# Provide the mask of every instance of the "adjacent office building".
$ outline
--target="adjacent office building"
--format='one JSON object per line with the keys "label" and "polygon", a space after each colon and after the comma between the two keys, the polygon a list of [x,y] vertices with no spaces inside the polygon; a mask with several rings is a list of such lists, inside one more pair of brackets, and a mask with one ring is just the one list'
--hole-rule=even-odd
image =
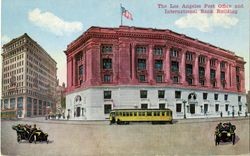
{"label": "adjacent office building", "polygon": [[41,116],[55,110],[55,95],[57,79],[56,73],[57,71],[56,63],[54,59],[36,42],[25,33],[25,34],[21,36],[10,41],[10,42],[3,45],[2,58],[2,102],[1,109],[2,111],[9,110],[15,110],[18,118],[37,116]]}

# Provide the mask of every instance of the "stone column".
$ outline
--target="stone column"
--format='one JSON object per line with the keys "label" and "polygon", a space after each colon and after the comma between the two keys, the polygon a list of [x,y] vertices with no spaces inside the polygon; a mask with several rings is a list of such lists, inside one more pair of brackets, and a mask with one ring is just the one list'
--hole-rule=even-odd
{"label": "stone column", "polygon": [[148,68],[149,78],[148,76],[149,83],[153,83],[154,81],[154,71],[153,73],[154,69],[154,65],[153,52],[153,46],[151,45],[149,45],[149,51],[148,55],[149,53],[148,57],[149,55],[148,64]]}
{"label": "stone column", "polygon": [[131,62],[132,68],[131,66],[132,72],[132,81],[135,81],[136,79],[136,71],[135,60],[136,62],[135,57],[136,59],[135,54],[135,45],[134,44],[130,45],[132,46],[131,49],[132,47],[131,51],[132,49],[132,55],[131,59],[132,57],[131,61],[133,62]]}
{"label": "stone column", "polygon": [[181,76],[181,80],[179,81],[183,84],[186,84],[186,73],[185,68],[186,64],[185,61],[186,57],[185,59],[186,55],[184,54],[186,54],[186,50],[182,50],[180,56],[181,60],[179,64],[179,70],[180,68],[179,72]]}
{"label": "stone column", "polygon": [[205,71],[206,83],[205,83],[207,87],[211,87],[210,76],[210,57],[207,57],[206,60],[206,66]]}
{"label": "stone column", "polygon": [[219,72],[221,72],[220,67],[220,62],[222,61],[218,60],[216,62],[216,86],[217,88],[221,88],[221,81],[220,77],[221,73]]}
{"label": "stone column", "polygon": [[226,87],[226,89],[230,88],[230,74],[229,76],[230,72],[229,71],[230,67],[229,69],[229,65],[227,62],[225,65],[225,70],[226,68],[225,73]]}
{"label": "stone column", "polygon": [[73,57],[72,70],[72,74],[73,84],[71,85],[75,86],[76,82],[76,60],[74,55]]}
{"label": "stone column", "polygon": [[236,67],[233,63],[231,66],[231,77],[230,75],[231,79],[231,89],[233,90],[237,90],[236,76]]}
{"label": "stone column", "polygon": [[240,85],[241,83],[240,87],[240,91],[245,93],[245,79],[244,74],[245,76],[244,69],[241,68],[240,71]]}
{"label": "stone column", "polygon": [[171,81],[170,74],[170,62],[171,64],[170,57],[170,47],[166,47],[165,50],[165,82],[169,83]]}
{"label": "stone column", "polygon": [[198,75],[199,71],[198,65],[199,67],[198,62],[198,56],[200,55],[196,54],[195,57],[195,61],[193,69],[194,83],[194,85],[198,85],[199,83],[199,73]]}

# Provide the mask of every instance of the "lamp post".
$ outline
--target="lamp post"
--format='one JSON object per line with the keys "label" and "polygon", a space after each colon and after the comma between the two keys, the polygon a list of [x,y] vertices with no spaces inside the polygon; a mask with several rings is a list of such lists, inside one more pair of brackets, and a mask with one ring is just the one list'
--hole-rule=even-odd
{"label": "lamp post", "polygon": [[184,108],[184,119],[186,119],[186,105],[187,101],[185,100],[183,100]]}

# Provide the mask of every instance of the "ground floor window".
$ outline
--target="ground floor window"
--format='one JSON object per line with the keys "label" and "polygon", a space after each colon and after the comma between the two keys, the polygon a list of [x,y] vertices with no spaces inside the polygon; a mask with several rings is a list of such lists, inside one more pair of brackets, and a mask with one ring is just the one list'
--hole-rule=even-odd
{"label": "ground floor window", "polygon": [[148,104],[141,104],[141,109],[148,109]]}
{"label": "ground floor window", "polygon": [[[104,107],[104,114],[109,114],[112,109],[112,108],[111,104],[105,104]],[[80,107],[79,106],[79,108],[80,108]]]}
{"label": "ground floor window", "polygon": [[239,111],[242,111],[242,105],[239,105]]}
{"label": "ground floor window", "polygon": [[219,110],[219,104],[216,104],[215,107],[215,111],[218,112]]}
{"label": "ground floor window", "polygon": [[229,105],[227,103],[225,106],[225,111],[229,111],[228,110]]}
{"label": "ground floor window", "polygon": [[204,113],[206,114],[208,111],[208,104],[204,104]]}
{"label": "ground floor window", "polygon": [[182,104],[176,104],[176,112],[181,112],[181,110]]}
{"label": "ground floor window", "polygon": [[159,109],[165,109],[165,103],[160,103],[159,105]]}

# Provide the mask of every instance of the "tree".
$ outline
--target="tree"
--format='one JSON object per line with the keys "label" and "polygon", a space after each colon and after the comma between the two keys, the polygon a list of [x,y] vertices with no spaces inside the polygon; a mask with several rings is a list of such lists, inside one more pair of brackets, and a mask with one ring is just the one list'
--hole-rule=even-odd
{"label": "tree", "polygon": [[63,97],[61,101],[61,106],[64,110],[66,107],[66,97]]}

